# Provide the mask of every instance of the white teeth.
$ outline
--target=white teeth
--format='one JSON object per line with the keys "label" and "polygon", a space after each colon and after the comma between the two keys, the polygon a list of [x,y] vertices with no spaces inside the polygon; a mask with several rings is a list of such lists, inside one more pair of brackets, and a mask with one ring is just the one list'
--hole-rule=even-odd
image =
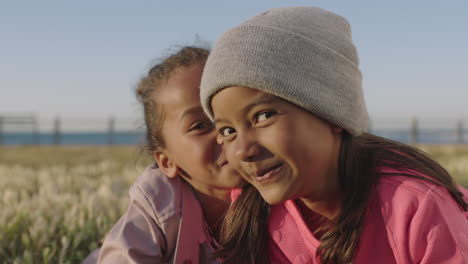
{"label": "white teeth", "polygon": [[258,181],[262,181],[268,177],[270,175],[266,174],[264,176],[260,177],[256,177],[254,178]]}
{"label": "white teeth", "polygon": [[260,177],[255,177],[256,180],[260,182],[265,180],[269,178],[274,174],[280,170],[282,166],[281,166],[277,168],[268,172],[264,175]]}

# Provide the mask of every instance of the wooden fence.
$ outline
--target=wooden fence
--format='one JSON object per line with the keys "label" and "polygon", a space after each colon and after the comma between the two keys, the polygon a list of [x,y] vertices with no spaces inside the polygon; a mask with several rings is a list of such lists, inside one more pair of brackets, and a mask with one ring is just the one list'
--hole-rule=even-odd
{"label": "wooden fence", "polygon": [[39,130],[37,118],[34,114],[12,114],[10,115],[0,115],[0,144],[4,144],[6,140],[5,139],[5,130],[8,128],[13,127],[13,129],[17,129],[26,130],[30,131],[31,139],[35,144],[39,144]]}
{"label": "wooden fence", "polygon": [[[39,120],[35,114],[11,114],[9,115],[0,115],[0,145],[5,144],[53,144],[57,145],[64,144],[96,144],[96,141],[86,142],[86,139],[82,139],[78,143],[65,140],[67,135],[74,129],[85,127],[89,127],[88,131],[98,132],[100,136],[99,144],[106,144],[111,145],[118,144],[136,144],[143,135],[144,127],[141,123],[139,127],[127,120],[119,119],[112,117],[91,120],[89,119],[81,119],[77,121],[73,119],[56,117],[45,122]],[[440,129],[428,129],[426,124],[432,121],[414,118],[406,121],[400,119],[399,128],[395,128],[394,120],[389,120],[378,119],[371,123],[369,130],[372,133],[407,143],[413,144],[422,143],[428,143],[426,139],[431,137],[439,139],[434,142],[438,141],[454,144],[464,144],[468,143],[467,131],[465,127],[465,120],[462,119],[449,121],[445,120],[443,125],[439,125]],[[7,137],[17,132],[22,130],[23,138],[27,138],[27,143],[21,142],[11,143]],[[122,143],[122,131],[132,131],[140,136],[135,136]],[[127,124],[127,130],[122,130],[122,122]],[[390,133],[393,128],[394,135],[398,132],[400,136],[394,136]],[[45,129],[43,122],[49,124],[48,129]],[[44,140],[44,134],[47,134],[47,140]],[[74,133],[79,136],[79,131]],[[69,127],[73,124],[74,128]]]}
{"label": "wooden fence", "polygon": [[[100,144],[114,145],[119,143],[117,139],[118,134],[123,132],[130,132],[137,134],[142,132],[141,128],[135,128],[134,122],[127,120],[119,120],[119,122],[113,117],[91,120],[81,119],[77,122],[71,119],[56,117],[46,121],[42,120],[42,123],[47,123],[46,128],[40,129],[40,120],[33,114],[17,114],[13,115],[0,115],[0,145],[11,144],[52,144],[59,145],[68,143],[64,141],[64,136],[70,133],[71,130],[73,134],[88,133],[93,132],[101,134],[105,139],[101,139]],[[19,142],[15,143],[9,143],[8,137],[19,134],[23,135],[22,140],[28,143]],[[117,125],[122,123],[126,124],[127,129],[121,129],[117,131]],[[48,137],[47,143],[40,139],[44,138],[45,133]],[[86,132],[83,132],[83,127],[88,127]],[[83,144],[93,144],[91,141]],[[64,125],[68,120],[68,126]],[[73,123],[72,128],[69,124]]]}

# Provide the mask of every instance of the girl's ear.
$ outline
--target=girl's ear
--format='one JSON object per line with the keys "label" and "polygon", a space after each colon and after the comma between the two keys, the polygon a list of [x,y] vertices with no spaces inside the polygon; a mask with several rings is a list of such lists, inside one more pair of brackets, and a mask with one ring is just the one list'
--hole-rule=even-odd
{"label": "girl's ear", "polygon": [[154,156],[157,162],[159,167],[163,173],[167,175],[170,178],[174,178],[178,175],[179,169],[175,162],[173,161],[165,151],[154,151]]}

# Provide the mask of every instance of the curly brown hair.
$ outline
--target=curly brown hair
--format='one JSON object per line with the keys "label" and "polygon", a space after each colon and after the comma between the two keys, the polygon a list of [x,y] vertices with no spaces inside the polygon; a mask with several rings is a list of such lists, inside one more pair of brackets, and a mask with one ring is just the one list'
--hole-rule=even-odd
{"label": "curly brown hair", "polygon": [[197,64],[204,64],[208,58],[209,52],[207,49],[189,46],[184,46],[174,53],[165,58],[155,65],[148,71],[147,75],[142,78],[135,89],[137,99],[143,106],[143,110],[146,129],[146,143],[145,147],[148,152],[151,153],[165,146],[161,131],[164,121],[164,114],[161,107],[157,101],[157,94],[158,88],[165,84],[173,73],[182,68],[187,68]]}

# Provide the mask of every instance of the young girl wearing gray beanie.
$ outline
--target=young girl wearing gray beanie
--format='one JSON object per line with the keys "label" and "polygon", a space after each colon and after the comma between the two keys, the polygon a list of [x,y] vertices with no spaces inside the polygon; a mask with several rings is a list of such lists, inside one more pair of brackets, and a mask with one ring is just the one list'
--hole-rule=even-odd
{"label": "young girl wearing gray beanie", "polygon": [[202,104],[206,113],[215,120],[219,143],[223,145],[229,162],[251,185],[244,188],[232,206],[225,220],[221,250],[217,253],[228,263],[464,263],[468,263],[468,224],[466,212],[468,208],[461,189],[457,188],[447,171],[423,152],[410,146],[366,133],[368,117],[363,94],[358,56],[352,40],[350,26],[343,17],[316,7],[287,7],[270,9],[225,32],[216,43],[204,69],[200,92]]}

